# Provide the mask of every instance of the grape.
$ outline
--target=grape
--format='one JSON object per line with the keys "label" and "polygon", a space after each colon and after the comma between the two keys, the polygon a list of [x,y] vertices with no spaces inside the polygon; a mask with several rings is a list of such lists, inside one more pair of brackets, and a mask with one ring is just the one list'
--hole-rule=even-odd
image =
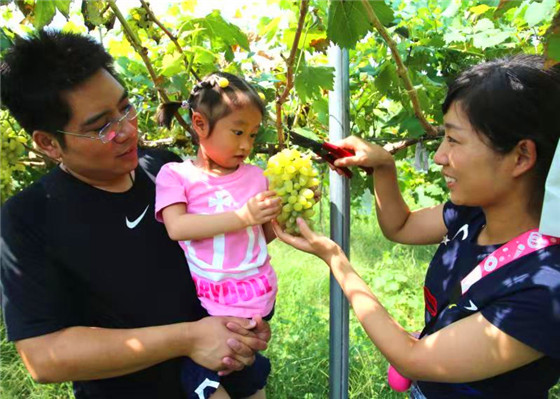
{"label": "grape", "polygon": [[315,194],[313,189],[319,186],[318,172],[313,166],[311,159],[311,155],[301,153],[295,149],[285,149],[269,159],[264,174],[268,177],[270,184],[270,189],[275,191],[282,199],[282,209],[281,214],[277,217],[277,221],[284,230],[291,234],[299,235],[299,229],[296,221],[298,217],[303,218],[311,226],[311,219],[315,213],[312,207],[316,204]]}
{"label": "grape", "polygon": [[11,124],[8,120],[9,117],[7,111],[0,111],[0,129],[1,133],[0,142],[0,198],[2,202],[31,182],[26,175],[26,170],[25,166],[20,159],[27,153],[23,144],[30,144],[30,137],[13,121]]}

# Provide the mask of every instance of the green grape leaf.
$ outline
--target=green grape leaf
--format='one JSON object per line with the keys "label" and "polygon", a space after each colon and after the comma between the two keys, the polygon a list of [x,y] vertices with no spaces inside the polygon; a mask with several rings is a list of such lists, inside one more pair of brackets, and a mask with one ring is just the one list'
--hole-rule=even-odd
{"label": "green grape leaf", "polygon": [[[360,40],[370,31],[372,26],[368,18],[367,13],[361,1],[333,1],[329,3],[328,18],[327,35],[329,39],[342,48],[355,48],[356,43]],[[393,22],[394,18],[393,10],[383,1],[369,1],[370,5],[383,25],[388,26]]]}
{"label": "green grape leaf", "polygon": [[293,127],[292,130],[298,134],[307,138],[318,141],[321,140],[317,134],[311,130],[306,128],[300,127]]}
{"label": "green grape leaf", "polygon": [[545,45],[547,58],[553,60],[557,62],[560,62],[560,33],[556,34],[556,35],[549,37]]}
{"label": "green grape leaf", "polygon": [[34,13],[34,17],[33,24],[36,29],[40,29],[51,22],[54,17],[56,13],[56,7],[54,2],[48,1],[37,1],[35,4]]}
{"label": "green grape leaf", "polygon": [[273,19],[267,18],[263,18],[261,21],[262,25],[259,29],[259,36],[264,37],[266,40],[268,42],[272,40],[278,30],[279,25],[282,20],[281,16]]}
{"label": "green grape leaf", "polygon": [[95,27],[103,24],[103,19],[101,13],[101,9],[103,5],[97,0],[82,0],[82,4],[81,9],[85,24],[88,28],[90,30],[94,29]]}
{"label": "green grape leaf", "polygon": [[487,31],[478,33],[473,36],[473,45],[478,48],[484,49],[498,45],[507,40],[511,35],[511,33],[494,29]]}
{"label": "green grape leaf", "polygon": [[324,98],[320,98],[316,100],[315,100],[312,105],[313,110],[316,112],[318,120],[321,124],[326,125],[328,124],[329,120],[329,110],[328,99]]}
{"label": "green grape leaf", "polygon": [[541,2],[533,2],[529,4],[525,12],[524,18],[530,27],[532,27],[538,24],[553,13],[554,8],[557,0],[544,0]]}
{"label": "green grape leaf", "polygon": [[162,67],[161,74],[164,76],[169,77],[181,72],[183,69],[183,64],[181,55],[178,52],[173,54],[165,54],[162,61]]}
{"label": "green grape leaf", "polygon": [[305,102],[310,99],[321,98],[321,89],[333,90],[334,86],[334,68],[330,67],[309,67],[305,66],[300,68],[299,73],[296,75],[294,84],[298,95],[304,103]]}
{"label": "green grape leaf", "polygon": [[211,51],[203,47],[199,46],[192,46],[192,50],[194,51],[195,57],[195,63],[200,64],[208,65],[212,65],[213,67],[213,64],[216,58],[216,55]]}
{"label": "green grape leaf", "polygon": [[466,38],[460,31],[450,28],[444,35],[444,39],[447,45],[453,42],[465,42]]}
{"label": "green grape leaf", "polygon": [[68,20],[69,16],[69,12],[71,1],[72,0],[54,0],[55,5],[59,12],[60,11]]}
{"label": "green grape leaf", "polygon": [[494,18],[499,18],[509,10],[522,4],[522,2],[520,1],[504,0],[500,0],[500,2],[493,14]]}
{"label": "green grape leaf", "polygon": [[487,5],[485,4],[481,4],[470,8],[470,10],[473,14],[478,15],[479,15],[483,14],[491,8]]}
{"label": "green grape leaf", "polygon": [[385,62],[380,68],[380,71],[374,82],[375,86],[379,91],[379,92],[383,94],[387,94],[396,76],[396,68],[394,64],[389,62]]}
{"label": "green grape leaf", "polygon": [[400,132],[407,132],[407,136],[415,138],[421,137],[424,133],[424,129],[418,119],[414,116],[408,116],[400,125]]}
{"label": "green grape leaf", "polygon": [[0,28],[0,48],[3,52],[4,51],[12,46],[13,42],[12,41],[8,36],[4,30],[4,28]]}
{"label": "green grape leaf", "polygon": [[213,12],[207,15],[204,19],[200,20],[210,33],[211,38],[219,38],[229,45],[238,45],[246,51],[250,50],[247,36],[235,25],[228,22],[223,18],[218,10],[214,10]]}
{"label": "green grape leaf", "polygon": [[259,144],[276,143],[278,142],[278,136],[275,128],[271,126],[264,126],[266,127],[261,127],[255,139],[255,144]]}
{"label": "green grape leaf", "polygon": [[460,8],[458,2],[452,1],[450,1],[448,6],[446,7],[444,12],[440,15],[443,17],[449,18],[454,16],[459,12]]}

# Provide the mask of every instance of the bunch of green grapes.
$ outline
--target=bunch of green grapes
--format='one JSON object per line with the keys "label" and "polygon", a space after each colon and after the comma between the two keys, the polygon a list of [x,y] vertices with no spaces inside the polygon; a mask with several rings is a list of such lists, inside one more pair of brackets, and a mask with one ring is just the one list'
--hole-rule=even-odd
{"label": "bunch of green grapes", "polygon": [[25,166],[20,162],[20,158],[25,154],[25,148],[23,144],[28,140],[22,131],[15,131],[7,118],[4,110],[0,118],[0,129],[1,133],[0,142],[0,194],[2,203],[18,189],[20,184],[18,177],[21,173],[25,171]]}
{"label": "bunch of green grapes", "polygon": [[282,199],[282,211],[277,220],[283,229],[290,234],[299,234],[299,230],[296,222],[297,217],[301,217],[311,224],[311,219],[315,212],[312,208],[316,201],[314,189],[319,186],[320,181],[317,177],[318,173],[312,164],[311,155],[301,153],[295,149],[285,149],[269,159],[264,173],[268,177],[270,184],[270,189],[275,191]]}

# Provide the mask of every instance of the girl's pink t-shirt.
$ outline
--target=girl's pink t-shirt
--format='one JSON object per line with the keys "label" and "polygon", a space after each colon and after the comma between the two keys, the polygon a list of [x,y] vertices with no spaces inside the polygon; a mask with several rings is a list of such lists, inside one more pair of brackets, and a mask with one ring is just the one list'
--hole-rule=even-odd
{"label": "girl's pink t-shirt", "polygon": [[[197,291],[199,299],[210,315],[224,315],[250,318],[257,314],[265,317],[272,311],[277,291],[277,277],[270,263],[265,236],[261,224],[241,230],[219,235],[207,239],[180,241],[179,243],[185,254]],[[249,199],[259,193],[268,189],[268,182],[261,169],[253,165],[241,164],[235,172],[224,176],[212,176],[193,165],[192,161],[188,160],[181,163],[169,163],[163,166],[156,178],[156,199],[155,212],[157,220],[162,221],[161,212],[163,208],[176,203],[185,203],[188,213],[203,214],[223,213],[241,208]]]}

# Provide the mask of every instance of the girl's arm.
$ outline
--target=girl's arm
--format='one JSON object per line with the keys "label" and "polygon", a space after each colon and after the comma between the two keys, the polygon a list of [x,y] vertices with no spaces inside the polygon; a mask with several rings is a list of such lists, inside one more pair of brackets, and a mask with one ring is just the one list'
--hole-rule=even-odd
{"label": "girl's arm", "polygon": [[402,374],[414,380],[445,382],[468,382],[492,377],[522,366],[534,361],[543,355],[500,330],[488,321],[478,312],[420,340],[416,339],[408,333],[393,319],[353,268],[344,253],[338,245],[326,237],[317,235],[310,230],[303,220],[297,220],[302,237],[294,237],[283,232],[276,223],[272,222],[278,238],[298,249],[317,255],[327,263],[350,303],[358,319],[371,340],[394,367]]}
{"label": "girl's arm", "polygon": [[243,207],[238,210],[209,215],[203,214],[191,214],[187,212],[186,204],[182,203],[178,203],[168,206],[162,210],[162,215],[168,234],[171,239],[176,241],[189,240],[196,240],[213,237],[217,235],[239,230],[254,225],[267,223],[273,218],[277,216],[281,210],[280,205],[281,199],[276,197],[274,192],[270,191],[264,191],[251,198]]}
{"label": "girl's arm", "polygon": [[394,160],[390,153],[379,146],[364,141],[356,137],[352,136],[337,143],[340,147],[353,151],[356,155],[336,160],[336,166],[366,166],[375,168],[373,177],[377,216],[380,227],[385,237],[396,242],[408,244],[432,244],[439,243],[447,231],[443,218],[443,205],[427,208],[412,212],[404,201],[398,185],[396,168]]}

